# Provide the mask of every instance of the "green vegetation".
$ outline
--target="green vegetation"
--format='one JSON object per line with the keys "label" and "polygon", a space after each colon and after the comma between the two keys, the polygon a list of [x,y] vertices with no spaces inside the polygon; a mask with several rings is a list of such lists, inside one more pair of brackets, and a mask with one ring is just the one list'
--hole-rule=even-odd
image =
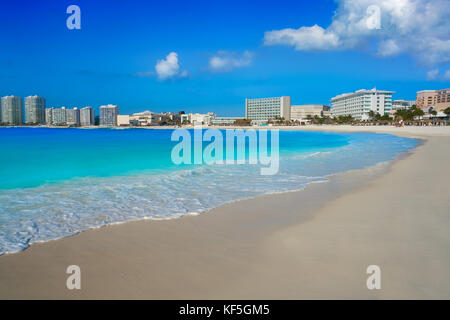
{"label": "green vegetation", "polygon": [[414,120],[414,117],[419,117],[424,115],[424,111],[419,108],[417,108],[414,106],[410,109],[397,110],[396,115],[395,113],[396,118],[400,118],[404,120],[405,121],[410,120]]}

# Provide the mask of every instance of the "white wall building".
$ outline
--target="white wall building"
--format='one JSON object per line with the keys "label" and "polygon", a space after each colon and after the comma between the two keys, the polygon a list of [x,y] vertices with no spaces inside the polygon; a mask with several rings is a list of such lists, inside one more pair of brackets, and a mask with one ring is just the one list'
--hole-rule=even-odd
{"label": "white wall building", "polygon": [[350,115],[355,119],[360,120],[369,120],[369,112],[372,110],[375,114],[377,113],[381,115],[390,114],[392,106],[392,95],[395,91],[390,91],[378,90],[375,88],[370,90],[362,89],[352,93],[342,94],[332,98],[332,114],[334,117]]}
{"label": "white wall building", "polygon": [[207,125],[211,124],[211,119],[217,116],[214,113],[210,112],[206,114],[195,113],[185,114],[181,114],[181,123],[185,123],[198,124],[203,124]]}
{"label": "white wall building", "polygon": [[1,116],[1,122],[6,123],[12,125],[19,125],[23,123],[22,100],[19,96],[6,96],[1,98],[0,106]]}
{"label": "white wall building", "polygon": [[290,120],[291,118],[290,112],[291,106],[291,101],[290,96],[284,96],[280,97],[265,98],[255,99],[245,99],[245,118],[255,121],[266,121],[271,119],[282,118],[286,120]]}
{"label": "white wall building", "polygon": [[117,117],[119,114],[119,110],[118,106],[109,104],[109,105],[100,106],[100,126],[105,126],[109,127],[113,126],[117,126]]}
{"label": "white wall building", "polygon": [[76,107],[72,109],[66,109],[66,124],[69,125],[79,126],[80,124],[80,110]]}
{"label": "white wall building", "polygon": [[118,115],[117,118],[117,125],[120,126],[130,126],[130,115]]}
{"label": "white wall building", "polygon": [[[49,125],[66,125],[66,109],[67,108],[64,107],[60,108],[50,108],[46,110],[46,124]],[[47,122],[50,120],[52,122]]]}
{"label": "white wall building", "polygon": [[95,125],[95,114],[93,108],[92,108],[88,106],[81,109],[80,110],[80,122],[81,126],[91,126]]}
{"label": "white wall building", "polygon": [[213,117],[211,120],[211,124],[216,125],[230,125],[235,124],[236,120],[243,120],[246,118],[240,117]]}
{"label": "white wall building", "polygon": [[396,110],[409,109],[415,104],[416,104],[416,101],[411,101],[399,99],[397,100],[392,101],[392,110]]}
{"label": "white wall building", "polygon": [[291,108],[291,120],[303,120],[308,118],[308,116],[312,118],[316,116],[320,117],[331,116],[331,110],[329,106],[321,105],[292,105]]}
{"label": "white wall building", "polygon": [[29,96],[25,98],[25,122],[29,124],[40,124],[45,122],[45,112],[46,102],[44,98],[40,96],[35,95],[33,96]]}

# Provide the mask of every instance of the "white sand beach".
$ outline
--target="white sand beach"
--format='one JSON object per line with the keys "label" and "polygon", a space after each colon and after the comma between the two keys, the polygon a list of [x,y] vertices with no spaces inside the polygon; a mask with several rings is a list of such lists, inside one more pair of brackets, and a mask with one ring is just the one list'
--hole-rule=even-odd
{"label": "white sand beach", "polygon": [[[117,299],[398,299],[450,299],[450,196],[450,127],[396,127],[306,126],[282,128],[292,130],[372,131],[421,138],[424,142],[413,151],[389,163],[362,170],[348,172],[331,176],[329,182],[312,184],[302,191],[271,195],[231,203],[196,216],[186,216],[179,219],[159,221],[149,220],[131,222],[87,231],[71,237],[34,245],[22,252],[0,256],[0,299]],[[81,290],[67,290],[66,285],[66,267],[77,264],[81,269]],[[366,286],[366,267],[377,264],[381,269],[381,290],[368,290]]]}

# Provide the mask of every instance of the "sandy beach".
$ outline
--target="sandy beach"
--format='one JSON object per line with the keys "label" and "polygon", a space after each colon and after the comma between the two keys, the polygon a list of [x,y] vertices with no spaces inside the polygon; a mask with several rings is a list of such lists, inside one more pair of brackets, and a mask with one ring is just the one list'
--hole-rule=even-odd
{"label": "sandy beach", "polygon": [[[22,252],[0,256],[0,299],[282,299],[450,299],[450,199],[449,195],[450,185],[450,127],[403,127],[304,126],[279,129],[298,130],[367,131],[390,133],[423,139],[423,143],[410,153],[401,155],[397,160],[366,169],[333,175],[328,182],[311,184],[303,191],[269,195],[228,204],[199,215],[159,221],[151,220],[137,221],[86,231],[71,237],[34,245]],[[66,267],[77,264],[81,269],[81,290],[67,290],[66,285]],[[366,286],[366,267],[377,264],[381,269],[381,290],[368,290]]]}

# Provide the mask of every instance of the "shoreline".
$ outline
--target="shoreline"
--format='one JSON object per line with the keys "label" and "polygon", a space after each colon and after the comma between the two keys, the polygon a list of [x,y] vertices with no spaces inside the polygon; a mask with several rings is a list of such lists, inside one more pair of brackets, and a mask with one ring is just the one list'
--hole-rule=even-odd
{"label": "shoreline", "polygon": [[[149,218],[151,217],[136,218],[129,220],[110,222],[104,225],[90,226],[75,233],[39,241],[28,242],[27,246],[16,251],[12,251],[0,253],[0,257],[16,254],[26,251],[32,246],[39,244],[44,244],[49,242],[56,241],[66,238],[76,236],[86,231],[95,230],[111,226],[120,225],[132,222],[144,221],[148,220],[152,221],[175,220],[188,216],[194,216],[206,214],[222,206],[243,201],[257,199],[266,196],[275,195],[293,192],[303,192],[310,184],[319,183],[328,183],[331,177],[349,172],[365,170],[374,167],[384,166],[386,164],[400,159],[426,141],[420,138],[418,139],[420,143],[412,150],[403,151],[396,155],[394,159],[382,161],[365,168],[351,169],[330,174],[326,174],[322,177],[324,180],[313,181],[305,182],[305,185],[300,189],[295,189],[284,191],[273,191],[268,193],[256,195],[244,198],[233,199],[221,204],[217,204],[213,207],[209,209],[203,209],[202,211],[194,212],[189,212],[179,216],[163,218]],[[301,130],[291,130],[291,127],[282,127],[286,131],[303,131]],[[319,131],[317,130],[304,130],[307,131]],[[353,132],[347,130],[344,132]],[[83,128],[74,128],[77,129],[85,129]],[[129,127],[124,129],[130,129]]]}
{"label": "shoreline", "polygon": [[[387,175],[395,167],[404,167],[404,162],[423,154],[423,149],[441,139],[448,141],[449,137],[435,137],[435,131],[429,137],[416,132],[416,137],[427,139],[407,154],[383,164],[360,170],[348,171],[332,175],[326,184],[309,183],[304,190],[273,194],[232,202],[195,216],[184,216],[177,219],[155,221],[151,220],[139,220],[87,230],[72,236],[48,242],[33,244],[24,251],[0,256],[0,297],[5,298],[136,298],[177,299],[202,298],[206,299],[223,298],[285,298],[348,297],[334,291],[336,287],[324,288],[322,293],[306,295],[294,292],[289,283],[285,283],[277,290],[259,292],[262,274],[284,269],[277,264],[261,272],[261,265],[274,265],[274,256],[279,255],[280,237],[284,238],[292,228],[305,228],[305,224],[313,223],[313,228],[318,228],[314,221],[326,207],[355,192],[364,192],[369,185]],[[81,269],[87,271],[86,286],[77,293],[64,288],[66,276],[63,265],[76,264],[73,260],[79,260]],[[107,290],[103,286],[119,276],[117,287]],[[157,270],[156,274],[148,274],[139,267],[140,262],[149,269]],[[187,259],[187,265],[176,267],[169,262],[183,262],[182,256]],[[140,281],[156,283],[155,288],[146,288]],[[365,289],[362,296],[373,298],[375,294]],[[112,262],[119,262],[119,266],[105,270]],[[177,281],[181,283],[181,292],[173,291],[173,286],[178,287]],[[236,285],[240,290],[238,296],[231,294]],[[58,256],[58,267],[49,263]],[[219,284],[218,288],[208,285],[207,280]],[[315,284],[307,284],[312,288],[321,286],[319,281]],[[174,234],[174,239],[168,239],[167,234]],[[119,279],[122,273],[128,276],[124,279]],[[276,250],[271,252],[274,239]],[[299,198],[303,208],[298,210]],[[90,242],[98,243],[101,250]],[[185,256],[184,248],[191,255]],[[273,283],[273,276],[266,279]],[[194,245],[186,249],[186,243]],[[33,281],[32,288],[26,286]],[[277,207],[283,206],[282,213]],[[211,254],[204,254],[209,249]],[[130,247],[131,242],[136,248]],[[206,263],[198,264],[199,260]],[[256,274],[250,271],[256,269]]]}

